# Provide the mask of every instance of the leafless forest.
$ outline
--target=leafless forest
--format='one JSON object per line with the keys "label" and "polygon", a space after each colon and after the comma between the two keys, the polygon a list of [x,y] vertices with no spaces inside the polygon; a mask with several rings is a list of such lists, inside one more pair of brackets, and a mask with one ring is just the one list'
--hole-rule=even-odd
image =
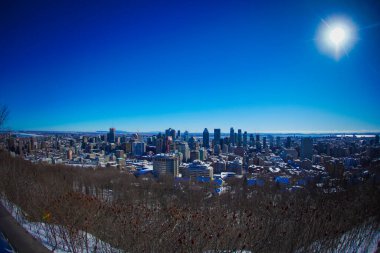
{"label": "leafless forest", "polygon": [[[28,220],[43,222],[51,226],[56,225],[64,226],[70,232],[65,234],[66,242],[71,252],[94,251],[87,246],[84,238],[79,237],[78,231],[88,232],[115,248],[131,252],[212,252],[244,250],[255,252],[325,252],[337,248],[339,252],[355,251],[361,242],[364,246],[378,230],[380,222],[379,187],[370,180],[363,184],[352,186],[342,184],[343,190],[333,193],[325,193],[320,189],[312,187],[297,192],[289,192],[276,185],[267,184],[263,186],[247,186],[244,180],[229,181],[233,191],[220,195],[213,195],[215,185],[208,183],[199,184],[177,183],[170,178],[136,178],[132,175],[111,169],[87,169],[39,164],[32,164],[19,158],[13,158],[3,151],[0,155],[0,189],[2,196],[20,207]],[[51,239],[53,244],[56,231],[52,231]]]}

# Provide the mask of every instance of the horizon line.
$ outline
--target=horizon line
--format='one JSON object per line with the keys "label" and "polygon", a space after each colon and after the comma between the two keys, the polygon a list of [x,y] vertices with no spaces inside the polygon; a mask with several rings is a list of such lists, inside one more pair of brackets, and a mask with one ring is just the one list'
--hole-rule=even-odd
{"label": "horizon line", "polygon": [[[346,130],[338,131],[340,130],[324,131],[317,131],[302,130],[298,131],[245,131],[249,134],[255,133],[256,134],[380,134],[380,130]],[[3,129],[5,130],[0,130],[0,132],[53,132],[74,133],[72,132],[81,133],[98,133],[109,132],[109,128],[108,130],[53,130],[55,129],[49,130],[9,130]],[[131,131],[120,129],[116,129],[116,132],[135,133],[158,133],[165,132],[166,129],[161,131],[157,130],[145,131]],[[194,131],[184,130],[182,133],[186,131],[189,133],[202,134],[203,131]],[[221,132],[221,134],[229,134],[229,132]],[[211,130],[209,134],[214,134]],[[170,127],[166,128],[169,129]]]}

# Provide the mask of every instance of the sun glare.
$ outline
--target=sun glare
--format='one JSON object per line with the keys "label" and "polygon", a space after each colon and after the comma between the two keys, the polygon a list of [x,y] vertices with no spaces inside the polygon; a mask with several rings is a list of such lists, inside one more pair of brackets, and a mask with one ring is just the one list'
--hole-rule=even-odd
{"label": "sun glare", "polygon": [[338,47],[342,46],[347,38],[346,37],[346,32],[343,28],[339,27],[336,27],[332,29],[331,30],[329,33],[329,38],[331,41],[333,43]]}
{"label": "sun glare", "polygon": [[356,41],[356,31],[355,27],[352,22],[345,18],[335,18],[337,17],[324,20],[323,19],[318,31],[316,40],[319,48],[322,52],[327,54],[338,60],[343,56],[348,54],[351,49]]}

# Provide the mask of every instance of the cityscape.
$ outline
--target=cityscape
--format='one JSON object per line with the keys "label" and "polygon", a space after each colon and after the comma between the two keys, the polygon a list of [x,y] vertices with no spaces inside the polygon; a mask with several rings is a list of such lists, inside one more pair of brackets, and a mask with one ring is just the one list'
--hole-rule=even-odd
{"label": "cityscape", "polygon": [[180,0],[126,0],[69,0],[39,1],[1,0],[0,8],[0,253],[90,253],[165,252],[230,253],[292,253],[315,252],[338,253],[380,253],[380,15],[380,0],[264,0]]}
{"label": "cityscape", "polygon": [[265,182],[275,182],[289,190],[300,190],[311,181],[320,187],[334,185],[334,181],[345,179],[352,183],[369,179],[378,180],[379,175],[371,174],[368,168],[380,165],[380,151],[379,134],[371,134],[363,135],[359,134],[323,135],[277,135],[249,134],[245,131],[231,127],[229,134],[223,132],[219,129],[215,129],[210,133],[206,127],[202,134],[192,134],[169,128],[156,134],[129,134],[117,132],[115,128],[110,128],[108,133],[19,133],[3,135],[1,148],[34,163],[61,164],[80,167],[107,168],[114,168],[123,173],[130,173],[138,177],[168,175],[185,180],[203,181],[218,180],[221,187],[217,189],[219,193],[228,189],[226,181],[229,177],[246,178],[250,184],[265,184]]}

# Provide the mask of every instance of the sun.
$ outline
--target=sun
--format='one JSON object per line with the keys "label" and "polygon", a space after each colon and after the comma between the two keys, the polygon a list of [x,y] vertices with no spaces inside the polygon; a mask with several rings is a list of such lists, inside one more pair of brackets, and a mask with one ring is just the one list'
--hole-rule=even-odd
{"label": "sun", "polygon": [[318,30],[316,39],[318,47],[322,52],[327,54],[338,60],[343,56],[349,54],[347,53],[351,50],[357,39],[356,36],[356,29],[354,24],[349,19],[340,17],[334,17],[326,20],[322,20],[321,24]]}
{"label": "sun", "polygon": [[329,38],[332,43],[337,47],[340,47],[344,45],[344,44],[347,40],[347,35],[345,29],[341,27],[334,27],[329,33]]}

